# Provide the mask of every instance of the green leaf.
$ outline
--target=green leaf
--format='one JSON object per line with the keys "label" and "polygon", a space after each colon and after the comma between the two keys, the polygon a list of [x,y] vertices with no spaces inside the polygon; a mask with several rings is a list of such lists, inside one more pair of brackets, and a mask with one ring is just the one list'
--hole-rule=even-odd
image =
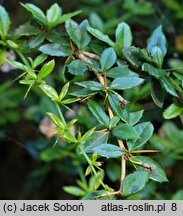
{"label": "green leaf", "polygon": [[25,71],[25,65],[21,63],[10,59],[6,59],[7,62],[14,67],[19,69]]}
{"label": "green leaf", "polygon": [[65,104],[70,104],[80,100],[79,98],[68,98],[63,100],[62,99],[61,104],[67,105]]}
{"label": "green leaf", "polygon": [[179,103],[174,103],[172,104],[164,110],[163,115],[164,118],[167,119],[171,119],[176,117],[180,115],[183,111],[183,105]]}
{"label": "green leaf", "polygon": [[65,127],[65,125],[63,121],[58,117],[54,114],[49,112],[47,112],[47,114],[52,120],[59,128],[64,129]]}
{"label": "green leaf", "polygon": [[37,56],[33,62],[33,66],[32,64],[33,69],[40,65],[42,63],[47,59],[47,55],[43,54],[42,54],[38,56]]}
{"label": "green leaf", "polygon": [[25,51],[27,49],[33,49],[37,47],[44,41],[45,37],[46,36],[42,33],[41,33],[36,36],[32,38],[25,44],[25,49],[24,47]]}
{"label": "green leaf", "polygon": [[108,70],[107,73],[107,77],[115,78],[124,77],[136,77],[134,76],[138,77],[138,75],[129,69],[127,65],[121,65],[123,66],[114,67]]}
{"label": "green leaf", "polygon": [[111,158],[119,157],[125,154],[125,152],[121,150],[122,149],[118,146],[117,146],[110,144],[102,144],[100,145],[99,145],[94,148],[93,149],[94,152],[97,152],[97,154],[104,157]]}
{"label": "green leaf", "polygon": [[146,63],[144,63],[142,67],[142,71],[143,70],[149,73],[149,75],[153,76],[158,79],[166,75],[165,71],[162,70],[155,67],[150,64]]}
{"label": "green leaf", "polygon": [[137,132],[134,127],[131,126],[126,124],[120,123],[119,124],[119,125],[112,130],[112,134],[116,137],[120,139],[122,139],[126,140],[131,139],[138,138],[139,136]]}
{"label": "green leaf", "polygon": [[105,70],[109,69],[110,68],[115,64],[116,60],[117,57],[115,52],[113,48],[109,48],[105,49],[102,53],[100,60],[101,67],[102,71]]}
{"label": "green leaf", "polygon": [[44,65],[39,72],[37,76],[39,78],[37,79],[42,79],[48,76],[53,70],[55,66],[55,61],[53,60],[49,61],[48,63],[44,64]]}
{"label": "green leaf", "polygon": [[75,96],[78,97],[84,97],[94,95],[99,92],[95,91],[97,92],[93,91],[91,91],[91,90],[84,88],[86,89],[83,89],[69,93],[69,95]]}
{"label": "green leaf", "polygon": [[47,20],[45,15],[41,9],[34,5],[30,3],[24,4],[21,3],[22,6],[27,10],[32,13],[33,17],[40,23],[46,26],[47,24]]}
{"label": "green leaf", "polygon": [[118,115],[121,119],[122,120],[126,122],[127,123],[129,122],[130,118],[129,114],[125,108],[121,108],[119,104],[120,104],[120,103],[116,96],[112,94],[109,94],[108,99],[113,111],[114,111],[116,115]]}
{"label": "green leaf", "polygon": [[8,52],[5,50],[0,49],[0,65],[1,65],[6,61],[6,57]]}
{"label": "green leaf", "polygon": [[164,57],[167,51],[167,43],[166,38],[162,30],[162,26],[159,26],[159,27],[155,29],[150,37],[147,42],[147,49],[149,53],[153,54],[153,48],[155,47],[159,47],[161,50],[163,54]]}
{"label": "green leaf", "polygon": [[69,82],[65,84],[62,89],[59,95],[59,100],[61,101],[66,95],[68,91],[70,83]]}
{"label": "green leaf", "polygon": [[117,116],[113,116],[111,120],[110,118],[109,128],[110,130],[116,126],[120,120],[121,119]]}
{"label": "green leaf", "polygon": [[104,85],[101,84],[101,83],[93,81],[85,81],[81,82],[76,82],[74,83],[85,88],[87,88],[92,91],[99,91],[104,89]]}
{"label": "green leaf", "polygon": [[109,135],[109,133],[107,132],[99,132],[101,133],[94,132],[90,138],[83,143],[81,144],[83,148],[86,153],[92,153],[94,148],[99,145],[104,144],[102,143],[107,143]]}
{"label": "green leaf", "polygon": [[122,183],[122,191],[121,191],[123,196],[128,196],[132,194],[134,194],[142,190],[146,185],[149,180],[149,178],[150,174],[148,172],[142,171],[136,171],[132,174],[127,175],[123,182]]}
{"label": "green leaf", "polygon": [[158,80],[153,80],[151,88],[151,96],[154,102],[158,107],[162,108],[164,101],[165,95],[164,91],[163,91],[161,86]]}
{"label": "green leaf", "polygon": [[139,137],[134,139],[131,141],[127,143],[130,150],[134,150],[139,149],[150,139],[153,133],[154,128],[152,124],[153,123],[147,122],[142,122],[144,123],[140,123],[134,126],[134,127],[136,131],[139,136]]}
{"label": "green leaf", "polygon": [[93,12],[91,13],[90,13],[89,17],[89,21],[92,27],[101,31],[102,32],[103,32],[104,26],[103,20],[101,18],[97,13]]}
{"label": "green leaf", "polygon": [[136,77],[129,77],[131,78],[125,77],[122,77],[114,79],[110,85],[110,89],[115,89],[120,90],[129,89],[139,85],[143,83],[144,81],[144,79]]}
{"label": "green leaf", "polygon": [[142,118],[144,110],[139,110],[141,111],[131,112],[130,115],[128,124],[132,126],[139,122],[140,119]]}
{"label": "green leaf", "polygon": [[51,23],[55,21],[60,17],[62,12],[61,7],[58,7],[60,6],[56,3],[52,5],[51,6],[47,11],[46,13],[46,17],[49,23]]}
{"label": "green leaf", "polygon": [[31,78],[36,79],[37,79],[37,76],[33,69],[29,67],[25,66],[24,65],[24,70],[28,73]]}
{"label": "green leaf", "polygon": [[115,46],[119,52],[120,53],[122,48],[126,47],[130,47],[132,43],[132,33],[130,28],[129,25],[124,22],[123,22],[119,24],[118,25],[116,31],[116,41]]}
{"label": "green leaf", "polygon": [[168,181],[166,175],[164,171],[161,167],[160,165],[150,158],[145,156],[134,156],[130,157],[130,160],[133,164],[137,170],[149,170],[146,172],[150,174],[150,179],[154,180],[155,181],[162,182],[166,182]]}
{"label": "green leaf", "polygon": [[108,191],[106,190],[96,190],[98,191],[93,191],[86,194],[82,199],[83,200],[111,200],[112,199],[114,195],[110,195],[110,193],[108,196],[102,197],[98,197],[97,199],[97,196],[101,196],[100,195],[108,193]]}
{"label": "green leaf", "polygon": [[74,11],[76,12],[72,12],[70,13],[64,14],[59,18],[55,21],[50,24],[50,28],[51,26],[52,28],[59,24],[63,23],[72,17],[77,15],[82,12],[80,11]]}
{"label": "green leaf", "polygon": [[52,87],[46,84],[43,84],[39,85],[39,86],[44,93],[54,101],[59,101],[59,98],[57,93],[55,89]]}
{"label": "green leaf", "polygon": [[75,75],[82,75],[87,71],[87,67],[86,66],[82,61],[78,60],[75,60],[71,62],[68,66],[68,72]]}
{"label": "green leaf", "polygon": [[78,187],[74,186],[64,186],[63,189],[64,191],[72,195],[77,196],[84,196],[85,195],[85,191]]}
{"label": "green leaf", "polygon": [[97,120],[102,124],[107,127],[109,126],[109,118],[100,106],[96,102],[92,100],[88,100],[87,104],[90,110]]}
{"label": "green leaf", "polygon": [[1,35],[2,39],[5,39],[8,33],[10,26],[10,22],[11,24],[10,19],[8,13],[6,11],[3,6],[0,5],[0,37]]}
{"label": "green leaf", "polygon": [[160,48],[156,46],[152,49],[151,54],[151,55],[154,61],[157,65],[160,69],[161,68],[163,63],[164,56]]}
{"label": "green leaf", "polygon": [[72,54],[72,52],[69,48],[57,43],[49,43],[51,44],[46,44],[40,47],[39,50],[44,53],[51,56],[56,56],[61,57],[59,56],[66,57]]}
{"label": "green leaf", "polygon": [[79,142],[82,142],[90,138],[90,137],[93,133],[95,130],[95,128],[93,128],[89,130],[80,138]]}
{"label": "green leaf", "polygon": [[87,30],[94,36],[98,39],[106,43],[112,47],[113,47],[114,43],[107,35],[105,35],[97,29],[90,27],[88,27]]}
{"label": "green leaf", "polygon": [[133,46],[129,47],[124,47],[122,50],[122,52],[126,60],[132,65],[137,68],[141,66],[144,61],[142,58],[141,54],[140,49]]}
{"label": "green leaf", "polygon": [[26,79],[24,80],[20,80],[19,83],[22,84],[29,85],[33,85],[35,82],[35,80],[31,79]]}
{"label": "green leaf", "polygon": [[176,97],[178,97],[178,95],[176,91],[172,82],[171,78],[167,77],[162,77],[162,79],[160,81],[161,84],[164,89],[170,94]]}
{"label": "green leaf", "polygon": [[36,35],[41,33],[41,31],[37,28],[29,24],[31,23],[28,23],[30,22],[23,24],[25,25],[18,26],[20,27],[16,29],[14,33],[16,37],[25,36],[31,36]]}

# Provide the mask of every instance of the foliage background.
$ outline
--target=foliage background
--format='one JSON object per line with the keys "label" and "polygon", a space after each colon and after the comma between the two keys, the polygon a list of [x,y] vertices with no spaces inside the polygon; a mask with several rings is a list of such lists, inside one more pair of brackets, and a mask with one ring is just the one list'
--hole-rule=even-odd
{"label": "foliage background", "polygon": [[[69,157],[55,158],[57,160],[49,160],[50,155],[40,153],[52,146],[53,140],[48,140],[39,130],[39,125],[44,113],[48,109],[54,109],[46,98],[40,96],[36,89],[26,99],[22,101],[25,89],[17,83],[10,84],[9,80],[13,80],[19,74],[14,70],[7,73],[0,72],[0,137],[0,199],[76,199],[63,191],[62,187],[66,185],[71,185],[75,184],[78,172]],[[137,1],[129,0],[116,0],[112,1],[96,0],[86,0],[72,1],[63,0],[56,2],[62,6],[64,12],[69,12],[80,9],[84,12],[79,16],[74,19],[78,21],[89,17],[89,20],[93,26],[98,25],[106,33],[113,37],[112,32],[119,22],[124,21],[131,26],[134,37],[134,45],[141,47],[146,46],[146,40],[152,32],[157,26],[162,25],[168,41],[168,53],[165,60],[164,68],[178,67],[183,65],[182,59],[183,47],[183,1],[173,0],[148,1],[142,0]],[[162,111],[153,103],[148,100],[148,86],[133,92],[128,91],[126,98],[134,101],[133,106],[147,109],[144,119],[152,122],[155,127],[155,134],[151,140],[151,144],[159,147],[163,153],[153,156],[165,169],[170,182],[162,184],[155,184],[151,182],[145,190],[131,198],[144,199],[183,199],[183,133],[182,124],[180,118],[176,118],[170,121],[165,121],[162,116]],[[6,0],[0,2],[8,11],[13,22],[12,29],[27,20],[29,16],[16,0]],[[117,180],[119,172],[117,165],[106,165],[107,175],[106,181],[112,183],[116,188],[119,183]],[[58,85],[62,80],[61,73],[62,65],[58,61],[57,68],[57,73],[51,78],[50,82],[54,82]],[[35,0],[30,2],[35,4],[45,10],[56,1]],[[83,119],[83,127],[85,127],[85,119],[90,119],[89,113],[85,112]],[[170,105],[171,101],[167,97],[163,109]]]}

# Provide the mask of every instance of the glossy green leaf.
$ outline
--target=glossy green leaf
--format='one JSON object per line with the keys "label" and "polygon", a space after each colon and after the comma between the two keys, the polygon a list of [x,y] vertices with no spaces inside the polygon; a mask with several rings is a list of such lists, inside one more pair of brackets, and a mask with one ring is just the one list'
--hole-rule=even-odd
{"label": "glossy green leaf", "polygon": [[71,62],[68,66],[68,72],[75,75],[82,75],[87,71],[87,67],[86,66],[82,61],[78,60],[75,60]]}
{"label": "glossy green leaf", "polygon": [[125,154],[125,152],[121,150],[122,149],[118,146],[117,146],[110,144],[102,144],[100,145],[99,145],[94,148],[93,149],[94,152],[97,152],[97,154],[104,157],[111,158],[119,157]]}
{"label": "glossy green leaf", "polygon": [[107,127],[109,126],[109,117],[107,115],[100,106],[96,102],[92,100],[88,100],[87,104],[90,110],[97,120],[102,124]]}
{"label": "glossy green leaf", "polygon": [[111,120],[110,118],[109,128],[110,130],[116,126],[120,120],[121,119],[117,116],[113,116]]}
{"label": "glossy green leaf", "polygon": [[104,144],[102,143],[107,143],[109,137],[109,133],[107,132],[99,132],[101,133],[94,132],[90,138],[83,143],[81,144],[83,148],[86,153],[92,153],[94,148],[99,145]]}
{"label": "glossy green leaf", "polygon": [[54,114],[49,112],[47,112],[47,114],[52,120],[59,128],[64,129],[65,127],[65,125],[63,121],[58,117]]}
{"label": "glossy green leaf", "polygon": [[132,33],[130,28],[129,25],[124,22],[123,22],[119,24],[118,25],[116,31],[116,44],[115,44],[118,50],[120,50],[125,47],[130,47],[132,43]]}
{"label": "glossy green leaf", "polygon": [[131,112],[130,111],[130,115],[129,119],[128,124],[132,126],[139,122],[143,115],[144,110],[139,110],[141,111]]}
{"label": "glossy green leaf", "polygon": [[154,102],[158,107],[162,108],[164,102],[165,94],[165,93],[162,88],[158,80],[154,80],[152,81],[151,92],[151,96]]}
{"label": "glossy green leaf", "polygon": [[180,115],[183,111],[183,105],[179,103],[174,103],[172,104],[164,110],[163,115],[164,118],[167,119],[171,119],[176,117]]}
{"label": "glossy green leaf", "polygon": [[145,156],[132,156],[131,158],[130,156],[130,161],[131,161],[137,170],[144,170],[148,173],[150,174],[150,178],[155,181],[162,182],[166,182],[168,181],[166,175],[164,171],[159,164],[150,158]]}
{"label": "glossy green leaf", "polygon": [[42,24],[47,25],[47,20],[45,15],[42,10],[33,4],[30,3],[24,4],[21,3],[22,6],[27,10],[32,13],[33,17],[39,22]]}
{"label": "glossy green leaf", "polygon": [[78,187],[74,186],[64,186],[63,189],[64,191],[72,195],[77,196],[84,196],[85,195],[85,191]]}
{"label": "glossy green leaf", "polygon": [[178,97],[178,95],[176,91],[172,82],[171,78],[167,77],[162,77],[162,80],[161,78],[160,82],[162,86],[166,91],[167,92],[173,96]]}
{"label": "glossy green leaf", "polygon": [[37,76],[33,69],[27,66],[24,66],[24,70],[28,73],[31,78],[36,79],[37,79]]}
{"label": "glossy green leaf", "polygon": [[137,68],[141,66],[144,61],[142,58],[141,54],[140,49],[133,46],[129,47],[125,47],[122,49],[122,53],[125,58],[129,63],[135,67],[137,67]]}
{"label": "glossy green leaf", "polygon": [[26,44],[24,49],[32,49],[36,48],[41,45],[41,44],[44,40],[45,39],[45,35],[42,33],[41,33],[36,36],[30,39]]}
{"label": "glossy green leaf", "polygon": [[55,21],[50,24],[50,28],[51,26],[52,28],[62,23],[63,23],[72,17],[77,15],[82,12],[80,11],[74,11],[76,12],[72,12],[70,13],[64,14],[59,18]]}
{"label": "glossy green leaf", "polygon": [[37,79],[42,79],[48,76],[53,70],[55,66],[55,62],[56,61],[52,60],[50,61],[45,64],[44,65],[39,72],[37,76],[39,78]]}
{"label": "glossy green leaf", "polygon": [[109,48],[105,49],[102,53],[100,60],[101,67],[102,71],[105,70],[109,69],[110,68],[115,64],[116,60],[117,57],[115,52],[113,48]]}
{"label": "glossy green leaf", "polygon": [[46,13],[46,17],[49,23],[51,23],[55,21],[60,17],[62,12],[61,7],[58,7],[60,6],[56,3],[52,5],[51,6],[47,11]]}
{"label": "glossy green leaf", "polygon": [[116,137],[120,139],[122,139],[126,140],[131,139],[138,138],[139,136],[137,132],[134,127],[131,126],[126,124],[120,123],[119,124],[119,125],[112,130],[112,134]]}
{"label": "glossy green leaf", "polygon": [[68,91],[70,84],[69,82],[65,84],[62,89],[59,95],[59,99],[60,101],[65,97],[68,92]]}
{"label": "glossy green leaf", "polygon": [[164,56],[165,56],[165,55],[167,51],[167,43],[166,38],[162,30],[162,26],[159,26],[159,27],[155,29],[150,37],[147,42],[147,49],[149,53],[152,53],[154,47],[159,47],[161,50]]}
{"label": "glossy green leaf", "polygon": [[23,80],[20,80],[19,83],[22,84],[29,85],[33,85],[35,82],[35,80],[29,79],[25,80],[27,79]]}
{"label": "glossy green leaf", "polygon": [[142,122],[144,123],[140,123],[134,126],[134,127],[136,131],[139,136],[139,137],[134,139],[128,143],[127,143],[130,150],[134,150],[139,149],[150,139],[153,133],[154,128],[152,124],[153,123],[147,122]]}
{"label": "glossy green leaf", "polygon": [[110,89],[114,89],[119,90],[129,89],[139,85],[143,83],[144,81],[144,79],[136,77],[129,77],[131,78],[125,77],[122,77],[114,79],[110,85]]}
{"label": "glossy green leaf", "polygon": [[66,57],[72,54],[72,52],[69,48],[57,43],[49,43],[51,44],[46,44],[40,47],[39,50],[44,53],[51,56],[56,56],[61,57],[59,56]]}
{"label": "glossy green leaf", "polygon": [[79,98],[69,98],[62,100],[61,103],[64,104],[64,105],[73,103],[80,100]]}
{"label": "glossy green leaf", "polygon": [[91,81],[85,81],[81,82],[76,82],[74,83],[85,88],[87,88],[92,91],[99,91],[103,89],[104,89],[104,85],[100,84],[99,82]]}
{"label": "glossy green leaf", "polygon": [[69,95],[70,95],[78,97],[84,97],[94,95],[97,93],[98,93],[98,91],[94,92],[96,91],[91,91],[91,90],[84,88],[86,89],[83,89],[69,93]]}
{"label": "glossy green leaf", "polygon": [[39,85],[39,86],[44,93],[53,100],[55,101],[59,101],[59,98],[57,93],[55,89],[52,87],[46,84],[43,84]]}
{"label": "glossy green leaf", "polygon": [[113,47],[114,43],[107,35],[105,35],[97,29],[90,27],[87,28],[87,29],[93,36],[102,41],[106,43],[112,47]]}
{"label": "glossy green leaf", "polygon": [[33,68],[33,69],[40,65],[42,63],[46,60],[48,56],[46,54],[42,54],[38,56],[37,56],[33,62],[33,66],[32,64]]}
{"label": "glossy green leaf", "polygon": [[82,142],[90,138],[90,137],[93,133],[95,130],[95,128],[93,128],[91,129],[84,134],[80,139],[79,141]]}
{"label": "glossy green leaf", "polygon": [[19,69],[25,71],[25,65],[17,61],[12,60],[10,59],[6,59],[7,62],[14,67]]}
{"label": "glossy green leaf", "polygon": [[146,185],[149,180],[149,178],[150,174],[148,172],[142,171],[135,171],[134,173],[127,175],[123,182],[122,183],[121,191],[123,196],[128,196],[132,194],[134,194],[142,190]]}
{"label": "glossy green leaf", "polygon": [[138,75],[129,69],[127,65],[121,65],[123,66],[114,67],[108,70],[107,73],[107,77],[115,78],[124,77],[133,77],[137,76],[138,78]]}
{"label": "glossy green leaf", "polygon": [[113,111],[114,111],[116,115],[118,115],[121,119],[122,120],[126,122],[127,123],[129,122],[130,118],[129,114],[125,107],[124,108],[120,107],[120,103],[116,96],[112,94],[109,94],[108,99]]}
{"label": "glossy green leaf", "polygon": [[11,24],[10,19],[8,13],[6,11],[3,6],[0,5],[0,35],[2,38],[3,39],[6,37],[10,27],[10,22]]}
{"label": "glossy green leaf", "polygon": [[14,34],[18,37],[23,36],[31,36],[36,35],[41,33],[41,31],[37,28],[32,25],[30,25],[29,21],[28,23],[24,23],[26,24],[20,26],[19,28],[15,30]]}
{"label": "glossy green leaf", "polygon": [[143,70],[149,73],[149,75],[153,76],[158,79],[166,75],[165,71],[162,70],[155,67],[150,64],[146,63],[144,63],[142,67],[142,71]]}

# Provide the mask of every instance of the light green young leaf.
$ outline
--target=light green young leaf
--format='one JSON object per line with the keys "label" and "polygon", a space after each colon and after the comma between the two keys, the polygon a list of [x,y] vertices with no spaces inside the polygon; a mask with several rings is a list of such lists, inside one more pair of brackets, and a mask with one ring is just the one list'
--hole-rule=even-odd
{"label": "light green young leaf", "polygon": [[61,101],[66,95],[68,91],[70,83],[69,82],[65,84],[62,89],[59,95],[59,100]]}
{"label": "light green young leaf", "polygon": [[149,180],[149,178],[150,174],[148,172],[142,171],[135,171],[134,173],[127,175],[123,182],[122,183],[121,191],[123,196],[128,196],[132,194],[134,194],[138,192],[144,188]]}
{"label": "light green young leaf", "polygon": [[163,115],[164,118],[167,119],[171,119],[176,117],[180,115],[183,111],[183,105],[179,103],[174,103],[172,104],[164,110]]}
{"label": "light green young leaf", "polygon": [[10,19],[8,13],[6,11],[3,6],[0,5],[0,37],[1,35],[2,39],[5,39],[9,30],[10,26],[10,22],[11,24]]}
{"label": "light green young leaf", "polygon": [[39,86],[44,93],[54,101],[59,101],[59,98],[57,93],[55,89],[52,87],[46,84],[43,84],[39,85]]}
{"label": "light green young leaf", "polygon": [[145,80],[141,78],[135,77],[129,77],[131,78],[125,77],[120,77],[115,79],[114,79],[110,85],[110,89],[114,89],[119,90],[129,89],[139,85],[143,83]]}
{"label": "light green young leaf", "polygon": [[85,195],[85,191],[78,187],[74,186],[64,186],[63,189],[64,191],[72,195],[77,196],[84,196]]}
{"label": "light green young leaf", "polygon": [[117,57],[115,52],[113,48],[108,48],[104,50],[101,56],[100,61],[102,71],[105,70],[109,69],[110,68],[115,64],[116,60]]}
{"label": "light green young leaf", "polygon": [[100,155],[101,156],[105,157],[110,158],[120,157],[125,154],[125,152],[121,150],[122,149],[118,146],[116,146],[112,144],[102,144],[100,145],[99,145],[94,148],[93,147],[93,151]]}
{"label": "light green young leaf", "polygon": [[37,79],[42,79],[48,76],[53,70],[55,65],[55,61],[53,60],[50,61],[45,64],[44,65],[39,72],[37,76],[39,78]]}
{"label": "light green young leaf", "polygon": [[33,69],[34,69],[46,60],[48,56],[46,54],[42,54],[38,56],[37,56],[33,62],[33,66],[32,64]]}
{"label": "light green young leaf", "polygon": [[64,129],[65,127],[65,125],[63,121],[58,117],[54,114],[49,112],[47,112],[47,114],[52,120],[59,128]]}
{"label": "light green young leaf", "polygon": [[34,5],[30,3],[25,4],[21,3],[21,5],[25,8],[30,12],[31,12],[33,16],[36,20],[42,24],[44,24],[46,27],[47,23],[47,20],[45,15],[41,9]]}
{"label": "light green young leaf", "polygon": [[112,134],[116,137],[120,139],[128,140],[129,139],[134,139],[139,137],[139,135],[135,129],[135,128],[129,125],[121,123],[119,123],[119,125],[112,130]]}
{"label": "light green young leaf", "polygon": [[149,170],[146,172],[150,174],[150,179],[154,180],[155,181],[162,182],[166,182],[168,181],[166,175],[164,171],[159,164],[150,158],[145,156],[134,156],[130,157],[130,160],[133,164],[137,170]]}
{"label": "light green young leaf", "polygon": [[46,13],[46,17],[49,23],[51,23],[57,20],[61,15],[62,11],[61,7],[58,7],[60,6],[56,3],[52,5],[51,6],[47,11]]}
{"label": "light green young leaf", "polygon": [[109,117],[107,115],[100,106],[96,102],[92,100],[88,100],[87,104],[90,110],[97,120],[102,124],[107,127],[109,126]]}
{"label": "light green young leaf", "polygon": [[92,135],[96,128],[95,127],[89,130],[81,137],[79,141],[80,143],[88,139],[88,137],[89,139],[91,135]]}
{"label": "light green young leaf", "polygon": [[147,122],[142,122],[144,123],[140,123],[134,126],[134,127],[136,131],[139,136],[139,137],[134,139],[128,143],[127,143],[130,150],[134,150],[139,149],[150,139],[153,133],[154,129],[153,125],[151,124],[153,123]]}
{"label": "light green young leaf", "polygon": [[106,43],[112,47],[114,46],[114,42],[106,35],[105,35],[97,29],[90,27],[88,27],[87,30],[94,36],[98,39]]}

